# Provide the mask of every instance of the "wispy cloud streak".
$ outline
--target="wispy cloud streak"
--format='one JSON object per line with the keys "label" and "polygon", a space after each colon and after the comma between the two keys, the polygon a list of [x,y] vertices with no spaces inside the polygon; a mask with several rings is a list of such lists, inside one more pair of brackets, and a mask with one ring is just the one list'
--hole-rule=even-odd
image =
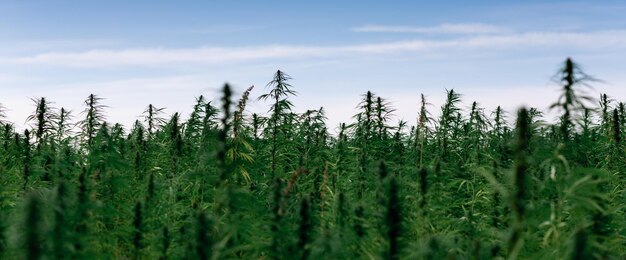
{"label": "wispy cloud streak", "polygon": [[382,43],[345,45],[341,46],[313,46],[279,45],[240,47],[206,47],[179,49],[173,48],[142,48],[115,50],[111,49],[99,49],[80,52],[49,52],[29,56],[11,57],[0,57],[0,63],[19,64],[35,64],[61,66],[88,67],[135,66],[166,66],[178,64],[218,64],[227,62],[231,63],[284,58],[295,59],[317,57],[348,57],[367,54],[389,54],[409,52],[445,53],[449,51],[469,51],[514,48],[555,48],[581,50],[626,50],[626,30],[615,30],[613,31],[580,32],[531,32],[527,33],[468,36],[442,40],[426,40],[420,39]]}
{"label": "wispy cloud streak", "polygon": [[402,26],[367,25],[353,28],[352,30],[358,32],[390,33],[414,33],[437,34],[492,34],[508,32],[508,29],[500,26],[478,23],[471,23],[455,24],[447,23],[436,26],[428,27]]}

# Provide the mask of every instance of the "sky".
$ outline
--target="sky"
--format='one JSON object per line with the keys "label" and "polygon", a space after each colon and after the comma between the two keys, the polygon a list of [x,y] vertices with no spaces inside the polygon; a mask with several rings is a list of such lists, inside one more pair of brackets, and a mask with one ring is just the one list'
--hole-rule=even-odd
{"label": "sky", "polygon": [[532,106],[545,110],[557,99],[559,87],[553,77],[568,56],[581,65],[584,71],[602,81],[594,82],[589,94],[594,97],[606,92],[613,100],[624,100],[626,95],[626,3],[619,1],[275,1],[59,1],[32,1],[0,0],[0,104],[7,108],[7,118],[20,128],[28,124],[24,121],[35,109],[32,98],[46,97],[54,106],[73,110],[76,117],[81,117],[82,101],[91,93],[102,96],[109,121],[131,125],[149,104],[165,108],[167,113],[181,112],[184,117],[190,113],[196,97],[200,95],[218,102],[220,88],[228,81],[238,94],[254,84],[247,112],[265,114],[271,104],[255,100],[269,90],[266,85],[278,69],[292,76],[291,84],[298,95],[292,98],[297,112],[324,107],[332,133],[340,122],[350,122],[363,95],[369,90],[389,101],[396,110],[394,119],[414,124],[418,113],[420,93],[433,105],[428,108],[435,116],[445,98],[446,90],[452,89],[462,94],[463,108],[468,108],[474,100],[489,113],[499,105],[511,112],[522,106]]}

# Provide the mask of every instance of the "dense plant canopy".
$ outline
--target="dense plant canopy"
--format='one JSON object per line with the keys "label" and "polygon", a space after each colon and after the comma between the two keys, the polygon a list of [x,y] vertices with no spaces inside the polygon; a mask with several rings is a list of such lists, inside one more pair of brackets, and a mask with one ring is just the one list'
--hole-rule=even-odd
{"label": "dense plant canopy", "polygon": [[416,96],[416,122],[393,122],[394,105],[372,92],[365,93],[351,122],[341,124],[336,135],[328,129],[324,107],[296,113],[290,98],[297,94],[286,72],[278,71],[257,100],[269,103],[268,117],[248,113],[245,108],[254,88],[247,89],[237,101],[229,85],[224,86],[218,105],[198,96],[190,116],[166,115],[165,110],[151,104],[130,128],[107,122],[105,100],[95,95],[87,96],[82,113],[73,113],[41,97],[32,100],[35,108],[22,132],[6,120],[2,105],[0,111],[0,258],[137,259],[355,259],[593,259],[622,258],[626,255],[626,217],[624,213],[626,154],[624,145],[626,121],[624,105],[603,94],[597,102],[583,94],[581,88],[593,80],[568,58],[556,77],[563,95],[551,105],[560,116],[554,124],[535,108],[522,108],[511,116],[498,106],[491,112],[473,101],[469,112],[461,108],[462,94],[447,89],[447,99],[435,118],[425,96]]}

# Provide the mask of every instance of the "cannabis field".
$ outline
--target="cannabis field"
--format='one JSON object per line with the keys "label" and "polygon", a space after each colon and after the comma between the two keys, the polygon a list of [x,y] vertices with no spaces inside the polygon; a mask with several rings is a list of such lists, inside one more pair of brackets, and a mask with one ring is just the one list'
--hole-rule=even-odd
{"label": "cannabis field", "polygon": [[[554,77],[562,97],[543,108],[522,108],[509,114],[499,107],[485,109],[474,101],[469,110],[462,107],[462,94],[447,89],[447,99],[440,108],[429,104],[425,97],[416,95],[416,119],[411,122],[395,121],[393,105],[374,92],[364,93],[351,122],[327,126],[324,108],[296,113],[291,98],[298,93],[285,72],[277,71],[264,90],[250,88],[237,97],[226,84],[219,97],[197,97],[191,115],[167,114],[159,105],[149,105],[132,127],[107,122],[107,101],[96,95],[85,97],[83,111],[68,111],[44,97],[33,99],[33,111],[25,127],[17,127],[0,115],[0,259],[440,259],[617,259],[626,256],[625,171],[626,105],[605,94],[591,98],[584,91],[595,81],[568,58]],[[268,105],[268,113],[254,114],[246,110],[246,103],[254,98]],[[558,118],[543,116],[548,107]]]}

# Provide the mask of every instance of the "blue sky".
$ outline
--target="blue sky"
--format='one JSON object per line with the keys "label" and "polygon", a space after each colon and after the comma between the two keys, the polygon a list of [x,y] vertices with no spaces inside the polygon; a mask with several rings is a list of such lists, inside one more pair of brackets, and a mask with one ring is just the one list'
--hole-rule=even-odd
{"label": "blue sky", "polygon": [[[501,1],[404,1],[256,1],[187,1],[183,3],[167,1],[0,1],[0,103],[8,108],[8,119],[21,126],[34,108],[29,98],[44,96],[55,102],[55,106],[70,108],[77,114],[81,109],[81,101],[90,93],[101,95],[109,107],[109,119],[129,125],[149,103],[188,115],[196,96],[202,94],[211,99],[218,99],[218,90],[225,81],[232,84],[240,91],[254,84],[253,98],[266,92],[265,85],[278,68],[293,76],[292,84],[299,95],[293,99],[298,111],[326,107],[331,127],[351,118],[362,94],[368,90],[388,99],[397,109],[396,118],[414,123],[420,94],[424,93],[434,105],[430,110],[435,114],[445,95],[445,89],[454,89],[462,94],[466,106],[476,99],[489,112],[499,104],[512,111],[523,104],[545,109],[556,99],[558,86],[550,81],[562,61],[570,55],[589,73],[605,81],[596,85],[594,95],[605,92],[619,101],[626,97],[626,17],[626,5],[616,1]],[[268,104],[251,101],[248,112],[266,112]]]}

